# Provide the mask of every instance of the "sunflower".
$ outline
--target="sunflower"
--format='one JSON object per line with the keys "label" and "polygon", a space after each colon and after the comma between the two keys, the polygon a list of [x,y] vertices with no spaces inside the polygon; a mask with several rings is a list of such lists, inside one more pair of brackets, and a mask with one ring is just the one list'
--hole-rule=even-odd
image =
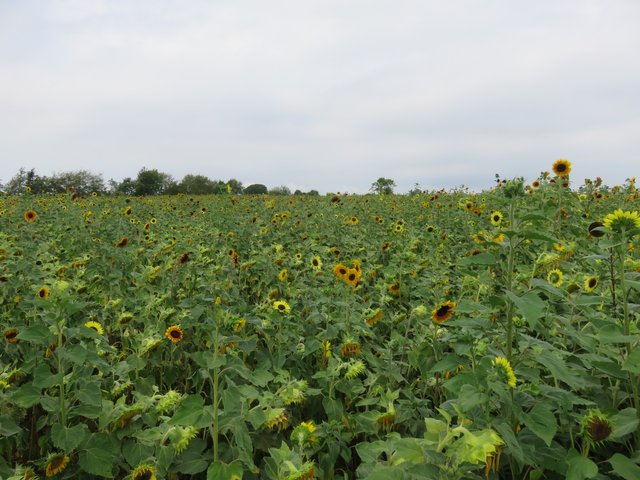
{"label": "sunflower", "polygon": [[379,322],[382,318],[384,313],[382,309],[378,309],[375,311],[370,315],[365,318],[365,323],[370,326],[373,326]]}
{"label": "sunflower", "polygon": [[150,465],[144,464],[145,465],[140,465],[136,467],[133,471],[131,475],[131,480],[157,480],[156,472],[154,467]]}
{"label": "sunflower", "polygon": [[627,230],[640,228],[640,217],[638,211],[630,212],[619,209],[605,216],[603,223],[605,227],[611,230],[619,233],[623,230]]}
{"label": "sunflower", "polygon": [[5,330],[4,335],[5,340],[10,343],[17,343],[18,339],[17,338],[18,333],[19,333],[17,329],[13,328]]}
{"label": "sunflower", "polygon": [[311,261],[311,265],[314,270],[320,270],[323,264],[323,263],[320,257],[318,256],[314,256]]}
{"label": "sunflower", "polygon": [[540,186],[540,182],[539,180],[535,180],[531,183],[531,187],[534,189],[538,189]]}
{"label": "sunflower", "polygon": [[393,282],[393,283],[387,286],[387,290],[390,295],[395,296],[399,295],[400,293],[400,286],[399,282]]}
{"label": "sunflower", "polygon": [[427,225],[426,228],[426,230],[428,233],[432,233],[436,230],[435,226],[431,225]]}
{"label": "sunflower", "polygon": [[589,410],[583,419],[581,432],[586,438],[588,442],[597,443],[601,443],[607,440],[610,436],[613,430],[613,427],[607,416],[598,410]]}
{"label": "sunflower", "polygon": [[101,324],[95,321],[89,321],[84,324],[85,327],[90,328],[96,331],[99,335],[103,335],[104,334],[104,330]]}
{"label": "sunflower", "polygon": [[359,271],[353,268],[349,268],[346,275],[342,277],[345,282],[349,285],[353,287],[357,286],[361,277],[360,276]]}
{"label": "sunflower", "polygon": [[561,270],[557,269],[553,269],[548,273],[547,277],[547,281],[552,285],[555,287],[558,287],[562,285],[563,281],[563,273]]}
{"label": "sunflower", "polygon": [[124,236],[126,237],[123,237],[116,242],[115,246],[119,248],[123,248],[127,246],[129,239],[128,241],[128,237]]}
{"label": "sunflower", "polygon": [[279,312],[280,313],[289,313],[291,309],[289,304],[285,301],[281,300],[283,301],[275,301],[273,304],[273,308]]}
{"label": "sunflower", "polygon": [[302,422],[297,426],[293,430],[291,434],[291,440],[295,442],[299,445],[311,445],[317,441],[317,437],[314,434],[317,428],[312,419],[311,421],[306,422]]}
{"label": "sunflower", "polygon": [[36,212],[35,211],[30,209],[25,212],[24,212],[23,216],[24,220],[28,222],[32,222],[36,220],[38,216]]}
{"label": "sunflower", "polygon": [[45,473],[46,477],[51,477],[58,474],[65,470],[70,461],[69,456],[61,454],[55,454],[50,456],[47,462],[45,469]]}
{"label": "sunflower", "polygon": [[182,331],[180,326],[178,325],[173,325],[169,327],[168,327],[166,331],[165,332],[165,337],[171,341],[171,342],[176,343],[180,342],[183,338],[183,331]]}
{"label": "sunflower", "polygon": [[517,379],[511,366],[507,358],[503,357],[496,357],[492,362],[493,367],[498,367],[502,370],[506,377],[506,381],[507,385],[511,388],[516,388]]}
{"label": "sunflower", "polygon": [[384,242],[381,247],[381,251],[383,252],[387,252],[390,248],[391,247],[391,243],[389,242]]}
{"label": "sunflower", "polygon": [[502,213],[496,210],[491,213],[490,219],[491,223],[495,226],[500,226],[503,217]]}
{"label": "sunflower", "polygon": [[287,428],[289,424],[289,419],[287,413],[285,409],[280,407],[271,409],[267,413],[267,419],[264,424],[264,426],[270,429],[274,429],[279,432]]}
{"label": "sunflower", "polygon": [[568,176],[571,171],[571,162],[565,159],[559,159],[552,164],[552,169],[555,174],[560,177],[564,177]]}
{"label": "sunflower", "polygon": [[586,292],[591,292],[597,287],[598,283],[598,278],[594,276],[585,276],[584,283],[584,288]]}
{"label": "sunflower", "polygon": [[354,216],[352,216],[348,219],[348,223],[350,223],[352,225],[357,225],[359,222],[358,218]]}
{"label": "sunflower", "polygon": [[287,269],[282,269],[278,275],[278,280],[281,281],[281,282],[286,280],[288,276],[288,272]]}
{"label": "sunflower", "polygon": [[445,322],[451,317],[453,313],[453,309],[455,308],[456,304],[451,301],[446,301],[432,311],[432,317],[433,321],[440,324]]}
{"label": "sunflower", "polygon": [[340,352],[341,356],[346,357],[355,357],[360,356],[361,352],[361,348],[359,342],[348,341],[341,345]]}
{"label": "sunflower", "polygon": [[394,232],[399,233],[405,232],[404,231],[404,224],[402,223],[396,223],[394,226]]}
{"label": "sunflower", "polygon": [[38,293],[37,294],[39,298],[46,299],[49,297],[50,293],[49,288],[46,286],[42,286],[38,291]]}
{"label": "sunflower", "polygon": [[338,264],[333,267],[333,271],[334,273],[337,278],[343,278],[343,279],[347,276],[349,268],[347,267],[341,263]]}

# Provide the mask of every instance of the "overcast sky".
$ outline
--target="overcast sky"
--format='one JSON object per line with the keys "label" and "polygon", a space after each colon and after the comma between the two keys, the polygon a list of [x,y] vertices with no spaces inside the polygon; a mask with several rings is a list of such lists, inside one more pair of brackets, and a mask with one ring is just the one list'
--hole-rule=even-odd
{"label": "overcast sky", "polygon": [[600,176],[611,186],[640,173],[640,0],[484,0],[0,0],[0,181],[7,182],[22,166],[43,175],[83,168],[116,180],[135,176],[142,167],[155,168],[179,178],[190,173],[222,179],[307,190],[365,192],[379,176],[395,179],[400,193],[418,183],[425,189],[464,185],[477,189],[491,188],[496,172],[504,178],[523,176],[530,182],[560,157],[573,162],[572,184]]}

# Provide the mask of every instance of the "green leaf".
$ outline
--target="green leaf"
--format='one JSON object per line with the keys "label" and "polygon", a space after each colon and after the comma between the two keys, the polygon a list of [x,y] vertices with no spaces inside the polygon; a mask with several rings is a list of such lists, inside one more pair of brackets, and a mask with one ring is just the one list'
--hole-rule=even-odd
{"label": "green leaf", "polygon": [[628,371],[634,374],[640,374],[640,348],[635,348],[628,356],[625,360],[622,365],[622,370]]}
{"label": "green leaf", "polygon": [[517,296],[512,291],[507,291],[506,294],[516,306],[521,313],[532,328],[537,328],[539,324],[538,320],[542,317],[547,308],[546,302],[539,297],[535,292],[528,292],[521,296]]}
{"label": "green leaf", "polygon": [[34,387],[41,388],[49,388],[55,385],[59,385],[62,380],[62,374],[53,374],[48,364],[42,363],[35,368],[33,372],[34,378],[32,383]]}
{"label": "green leaf", "polygon": [[87,357],[87,350],[83,346],[79,345],[73,345],[69,347],[61,347],[56,350],[56,354],[60,355],[63,359],[71,362],[77,365],[83,365]]}
{"label": "green leaf", "polygon": [[578,454],[575,450],[571,450],[567,458],[568,468],[566,474],[566,480],[583,480],[595,477],[598,473],[598,466],[591,460]]}
{"label": "green leaf", "polygon": [[578,376],[573,373],[567,366],[565,362],[559,358],[553,353],[547,349],[538,353],[536,359],[540,364],[548,369],[553,376],[562,381],[573,388],[578,388],[584,385],[585,382]]}
{"label": "green leaf", "polygon": [[89,382],[84,382],[77,392],[76,391],[76,396],[79,401],[87,405],[94,406],[102,406],[102,395],[99,383],[94,381]]}
{"label": "green leaf", "polygon": [[22,431],[21,427],[16,424],[13,418],[7,415],[2,415],[0,418],[0,435],[5,437],[9,437],[18,433]]}
{"label": "green leaf", "polygon": [[541,404],[536,404],[530,412],[525,416],[524,421],[525,425],[537,436],[544,441],[547,446],[551,446],[551,442],[557,431],[556,419],[552,410],[546,406]]}
{"label": "green leaf", "polygon": [[60,424],[54,424],[51,429],[51,436],[54,446],[62,450],[66,453],[70,453],[78,447],[89,435],[89,431],[87,425],[83,424],[78,424],[71,428],[65,427]]}
{"label": "green leaf", "polygon": [[113,478],[112,467],[120,453],[118,442],[107,433],[94,433],[87,442],[85,449],[80,452],[78,462],[82,469],[89,474],[107,478]]}
{"label": "green leaf", "polygon": [[501,436],[510,452],[518,462],[523,463],[527,463],[523,449],[513,431],[512,427],[504,421],[502,423],[495,425],[495,429]]}
{"label": "green leaf", "polygon": [[638,419],[634,408],[627,408],[610,417],[610,421],[613,425],[612,438],[618,439],[636,431],[639,423],[640,423]]}
{"label": "green leaf", "polygon": [[199,395],[189,395],[183,400],[178,408],[169,422],[171,425],[186,426],[192,425],[197,428],[202,428],[208,425],[210,419],[209,419],[204,407],[204,399]]}
{"label": "green leaf", "polygon": [[613,468],[613,472],[626,480],[636,480],[640,478],[640,467],[628,458],[620,453],[616,453],[608,460]]}
{"label": "green leaf", "polygon": [[475,407],[483,404],[488,401],[488,397],[486,393],[478,389],[473,384],[467,384],[462,386],[459,392],[459,396],[455,403],[457,403],[464,412],[469,412]]}
{"label": "green leaf", "polygon": [[471,256],[461,259],[458,263],[459,266],[463,266],[480,265],[486,266],[495,265],[496,261],[495,256],[487,252],[483,252],[476,255]]}
{"label": "green leaf", "polygon": [[146,445],[129,439],[123,444],[122,452],[125,459],[131,468],[134,468],[139,465],[150,461],[154,454],[155,448],[151,445]]}
{"label": "green leaf", "polygon": [[28,408],[38,403],[42,395],[41,389],[34,386],[30,384],[27,384],[22,386],[13,393],[11,397],[14,403],[23,408]]}
{"label": "green leaf", "polygon": [[38,324],[31,326],[27,327],[20,331],[17,337],[20,340],[40,345],[49,344],[53,336],[51,332],[47,326],[43,324]]}
{"label": "green leaf", "polygon": [[243,475],[243,471],[242,467],[239,463],[235,462],[230,464],[226,464],[221,462],[215,462],[211,463],[207,471],[207,480],[225,480],[233,478],[234,476],[242,480]]}

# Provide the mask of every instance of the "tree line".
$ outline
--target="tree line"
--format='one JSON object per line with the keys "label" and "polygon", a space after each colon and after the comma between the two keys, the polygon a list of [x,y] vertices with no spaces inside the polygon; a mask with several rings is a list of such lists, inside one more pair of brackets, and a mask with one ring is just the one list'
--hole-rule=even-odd
{"label": "tree line", "polygon": [[226,181],[211,179],[203,175],[187,174],[180,181],[176,181],[171,175],[156,169],[142,168],[135,178],[127,177],[120,181],[111,179],[106,182],[101,174],[95,174],[86,170],[81,170],[58,173],[48,176],[36,174],[35,169],[27,170],[22,168],[4,185],[0,184],[0,191],[6,194],[18,194],[28,191],[35,194],[54,194],[66,192],[73,192],[79,195],[89,195],[93,193],[137,196],[187,194],[194,195],[217,194],[229,193],[236,194],[278,194],[283,195],[296,194],[319,195],[318,191],[314,190],[303,192],[299,190],[293,192],[286,186],[277,186],[269,189],[265,184],[252,184],[245,187],[241,181],[233,178]]}

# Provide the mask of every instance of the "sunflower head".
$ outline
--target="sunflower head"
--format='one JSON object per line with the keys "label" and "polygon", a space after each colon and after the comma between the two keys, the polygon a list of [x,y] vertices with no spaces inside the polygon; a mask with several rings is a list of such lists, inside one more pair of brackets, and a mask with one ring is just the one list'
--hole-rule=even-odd
{"label": "sunflower head", "polygon": [[178,325],[172,325],[166,329],[165,334],[166,338],[170,340],[172,343],[176,343],[180,342],[183,338],[183,331],[182,331],[180,326]]}
{"label": "sunflower head", "polygon": [[453,311],[456,305],[455,302],[450,301],[446,301],[432,311],[432,318],[434,322],[439,324],[443,323],[449,319],[453,315]]}
{"label": "sunflower head", "polygon": [[501,212],[497,211],[493,211],[491,214],[490,219],[491,223],[495,226],[500,226],[503,216]]}
{"label": "sunflower head", "polygon": [[547,281],[552,285],[555,287],[558,287],[562,285],[564,276],[562,271],[558,269],[553,269],[548,273],[547,277]]}
{"label": "sunflower head", "polygon": [[104,334],[104,330],[101,324],[97,322],[92,320],[93,321],[89,321],[84,324],[85,327],[90,328],[96,331],[99,335],[103,335]]}
{"label": "sunflower head", "polygon": [[285,301],[283,300],[279,300],[281,301],[275,301],[273,304],[273,308],[277,311],[282,314],[286,314],[290,312],[291,308],[289,304]]}
{"label": "sunflower head", "polygon": [[28,222],[32,222],[36,220],[38,216],[36,212],[35,211],[30,209],[30,210],[25,211],[23,216],[24,220]]}
{"label": "sunflower head", "polygon": [[18,339],[17,338],[18,333],[19,333],[17,329],[13,328],[12,328],[5,330],[4,335],[5,340],[10,343],[17,343]]}
{"label": "sunflower head", "polygon": [[571,162],[565,159],[559,159],[553,163],[552,168],[553,172],[559,177],[564,177],[568,176],[571,171]]}
{"label": "sunflower head", "polygon": [[512,368],[510,363],[508,359],[504,357],[497,357],[492,361],[492,365],[502,372],[505,377],[505,383],[511,388],[515,388],[517,383],[517,379]]}
{"label": "sunflower head", "polygon": [[581,428],[581,433],[583,434],[586,441],[593,444],[597,444],[602,443],[608,440],[613,430],[613,426],[607,416],[608,415],[602,413],[598,410],[589,410],[582,421]]}
{"label": "sunflower head", "polygon": [[598,283],[598,278],[594,276],[585,276],[584,283],[584,290],[587,292],[591,292],[597,287]]}
{"label": "sunflower head", "polygon": [[48,287],[49,286],[42,286],[38,291],[37,296],[42,299],[47,299],[50,295],[50,291]]}
{"label": "sunflower head", "polygon": [[622,211],[621,209],[617,209],[612,213],[608,214],[603,221],[604,226],[614,232],[619,233],[623,231],[627,231],[636,229],[640,229],[640,216],[638,211]]}
{"label": "sunflower head", "polygon": [[45,473],[46,477],[51,477],[60,473],[66,469],[70,461],[70,457],[66,455],[59,453],[49,455],[45,468]]}
{"label": "sunflower head", "polygon": [[144,465],[139,465],[135,468],[131,474],[131,480],[157,480],[156,471],[153,466],[146,464],[142,464]]}
{"label": "sunflower head", "polygon": [[322,267],[323,263],[320,257],[318,256],[314,256],[311,261],[311,267],[315,270],[320,270]]}

